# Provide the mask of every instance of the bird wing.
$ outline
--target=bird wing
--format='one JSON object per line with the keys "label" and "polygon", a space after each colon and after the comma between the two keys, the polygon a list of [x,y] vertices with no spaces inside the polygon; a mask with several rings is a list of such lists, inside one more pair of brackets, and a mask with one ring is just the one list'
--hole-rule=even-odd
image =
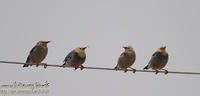
{"label": "bird wing", "polygon": [[165,56],[161,55],[163,54],[159,52],[155,52],[152,56],[151,61],[150,59],[149,66],[150,66],[157,69],[162,69],[166,64],[168,60],[168,54]]}
{"label": "bird wing", "polygon": [[153,63],[156,61],[158,61],[158,57],[159,59],[161,57],[161,53],[157,52],[155,52],[152,56],[149,62],[150,63],[148,64]]}
{"label": "bird wing", "polygon": [[124,56],[125,52],[123,52],[118,59],[118,62],[124,60]]}
{"label": "bird wing", "polygon": [[30,56],[34,51],[36,47],[35,45],[31,50],[27,59],[26,63],[28,63],[30,59],[29,56],[30,58]]}
{"label": "bird wing", "polygon": [[122,59],[121,61],[122,57],[123,59],[124,52],[123,52],[118,59],[116,67],[113,69],[117,69],[116,70],[120,68],[122,66],[118,65],[121,64]]}
{"label": "bird wing", "polygon": [[156,56],[157,52],[155,52],[152,56],[149,62],[147,63],[149,64],[142,69],[149,69],[150,65],[152,62],[151,62],[153,57]]}
{"label": "bird wing", "polygon": [[125,52],[123,52],[118,59],[118,64],[116,65],[120,68],[126,65],[127,59],[125,56]]}
{"label": "bird wing", "polygon": [[72,56],[75,52],[75,50],[72,50],[65,58],[63,62],[65,62],[72,58]]}
{"label": "bird wing", "polygon": [[152,57],[156,55],[157,53],[156,51],[152,56]]}
{"label": "bird wing", "polygon": [[[34,46],[29,53],[29,56],[27,58],[26,63],[29,63],[30,61],[30,56],[34,51],[36,47],[37,46]],[[29,65],[28,64],[24,64],[23,67],[28,67]]]}

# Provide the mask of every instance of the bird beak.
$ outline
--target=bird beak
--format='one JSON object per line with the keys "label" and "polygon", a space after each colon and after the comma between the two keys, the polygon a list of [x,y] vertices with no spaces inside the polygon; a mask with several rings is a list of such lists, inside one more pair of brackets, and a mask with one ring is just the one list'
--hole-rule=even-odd
{"label": "bird beak", "polygon": [[124,49],[127,49],[127,47],[123,46]]}
{"label": "bird beak", "polygon": [[46,41],[46,43],[50,43],[52,41]]}
{"label": "bird beak", "polygon": [[81,48],[84,50],[88,47],[83,47],[85,48]]}
{"label": "bird beak", "polygon": [[166,49],[166,46],[162,47],[165,49]]}

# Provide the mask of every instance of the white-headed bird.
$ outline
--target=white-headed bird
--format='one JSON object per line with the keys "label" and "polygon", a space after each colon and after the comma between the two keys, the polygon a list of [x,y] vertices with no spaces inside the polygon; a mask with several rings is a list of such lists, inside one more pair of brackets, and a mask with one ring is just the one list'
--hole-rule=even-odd
{"label": "white-headed bird", "polygon": [[81,66],[81,70],[85,69],[84,68],[84,66],[82,65],[85,61],[86,57],[85,49],[88,47],[84,47],[80,46],[81,47],[77,47],[74,51],[73,49],[65,58],[63,62],[66,62],[63,64],[63,68],[65,66],[74,66],[75,67],[75,71],[79,66]]}
{"label": "white-headed bird", "polygon": [[165,69],[161,69],[164,68],[168,61],[168,53],[166,51],[166,46],[161,46],[152,56],[148,64],[144,69],[148,69],[151,68],[156,71],[156,75],[158,73],[158,69],[159,71],[160,69],[165,71],[165,75],[166,74],[169,72]]}
{"label": "white-headed bird", "polygon": [[[48,67],[47,66],[47,64],[45,63],[41,63],[45,58],[48,52],[47,43],[51,42],[49,41],[39,41],[32,49],[30,52],[28,57],[26,63],[33,63],[38,64],[36,66],[38,67],[40,62],[40,64],[44,64],[45,65],[44,68]],[[24,67],[28,67],[29,65],[33,66],[30,64],[24,64],[23,68]]]}
{"label": "white-headed bird", "polygon": [[137,70],[129,66],[132,66],[136,59],[136,55],[132,47],[130,46],[126,46],[122,48],[126,49],[125,50],[120,56],[118,59],[118,61],[117,66],[113,69],[117,69],[115,70],[120,69],[124,69],[125,71],[124,72],[128,71],[127,70],[127,68],[130,68],[134,70],[133,73],[137,72],[135,71]]}

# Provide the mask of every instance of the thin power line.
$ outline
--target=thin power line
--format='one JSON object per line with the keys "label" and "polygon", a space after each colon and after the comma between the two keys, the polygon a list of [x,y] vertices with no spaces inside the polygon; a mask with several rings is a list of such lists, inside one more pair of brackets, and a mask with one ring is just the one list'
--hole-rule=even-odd
{"label": "thin power line", "polygon": [[[168,73],[181,74],[187,74],[200,75],[200,73],[196,72],[184,72],[172,71],[168,71]],[[84,69],[88,69],[103,70],[108,70],[117,71],[113,68],[107,68],[93,67],[84,67]],[[38,64],[30,63],[17,62],[5,61],[0,61],[0,63],[4,63],[15,64],[22,64],[20,65],[25,64],[29,64],[36,65]],[[155,71],[151,70],[138,70],[135,72],[150,72],[155,73]],[[61,65],[57,65],[49,64],[46,66],[57,67],[66,68]],[[159,73],[165,73],[165,71],[159,71]],[[75,68],[73,66],[65,66],[68,67]],[[123,71],[125,70],[119,69],[119,71]],[[129,69],[128,69],[127,71],[134,71]],[[41,65],[41,64],[38,66],[43,66],[45,65]]]}

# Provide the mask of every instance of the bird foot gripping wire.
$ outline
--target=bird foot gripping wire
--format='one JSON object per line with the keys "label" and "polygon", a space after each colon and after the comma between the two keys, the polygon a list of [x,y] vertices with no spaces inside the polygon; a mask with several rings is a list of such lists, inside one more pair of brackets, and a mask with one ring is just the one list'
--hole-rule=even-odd
{"label": "bird foot gripping wire", "polygon": [[[75,70],[80,66],[76,65],[73,65],[71,66],[75,66]],[[81,70],[85,69],[84,68],[84,66],[83,65],[79,65],[81,66]]]}
{"label": "bird foot gripping wire", "polygon": [[136,69],[131,67],[128,68],[131,68],[133,71],[134,74],[136,71]]}
{"label": "bird foot gripping wire", "polygon": [[122,67],[121,69],[124,69],[124,73],[128,72],[127,71],[127,68]]}
{"label": "bird foot gripping wire", "polygon": [[165,75],[168,74],[168,70],[164,69],[160,69],[165,71]]}
{"label": "bird foot gripping wire", "polygon": [[156,69],[152,69],[156,71],[155,75],[156,73],[157,75],[159,71]]}
{"label": "bird foot gripping wire", "polygon": [[[165,75],[168,74],[168,70],[164,69],[160,69],[165,71]],[[155,75],[156,73],[157,75],[159,71],[156,69],[152,69],[156,71]]]}
{"label": "bird foot gripping wire", "polygon": [[[127,68],[122,67],[121,69],[124,69],[124,73],[128,72],[127,71]],[[131,68],[133,71],[134,74],[136,71],[137,70],[131,67],[128,68]]]}
{"label": "bird foot gripping wire", "polygon": [[[36,67],[40,66],[39,65],[39,63],[34,62],[32,63],[36,64]],[[32,65],[31,64],[31,66],[32,66]]]}
{"label": "bird foot gripping wire", "polygon": [[78,67],[78,65],[72,65],[75,66],[75,71]]}
{"label": "bird foot gripping wire", "polygon": [[81,66],[81,70],[85,69],[84,68],[84,66],[83,65],[79,65]]}
{"label": "bird foot gripping wire", "polygon": [[46,67],[47,69],[47,63],[35,63],[37,64],[36,67],[40,66],[39,65],[39,64],[43,64],[45,69]]}

